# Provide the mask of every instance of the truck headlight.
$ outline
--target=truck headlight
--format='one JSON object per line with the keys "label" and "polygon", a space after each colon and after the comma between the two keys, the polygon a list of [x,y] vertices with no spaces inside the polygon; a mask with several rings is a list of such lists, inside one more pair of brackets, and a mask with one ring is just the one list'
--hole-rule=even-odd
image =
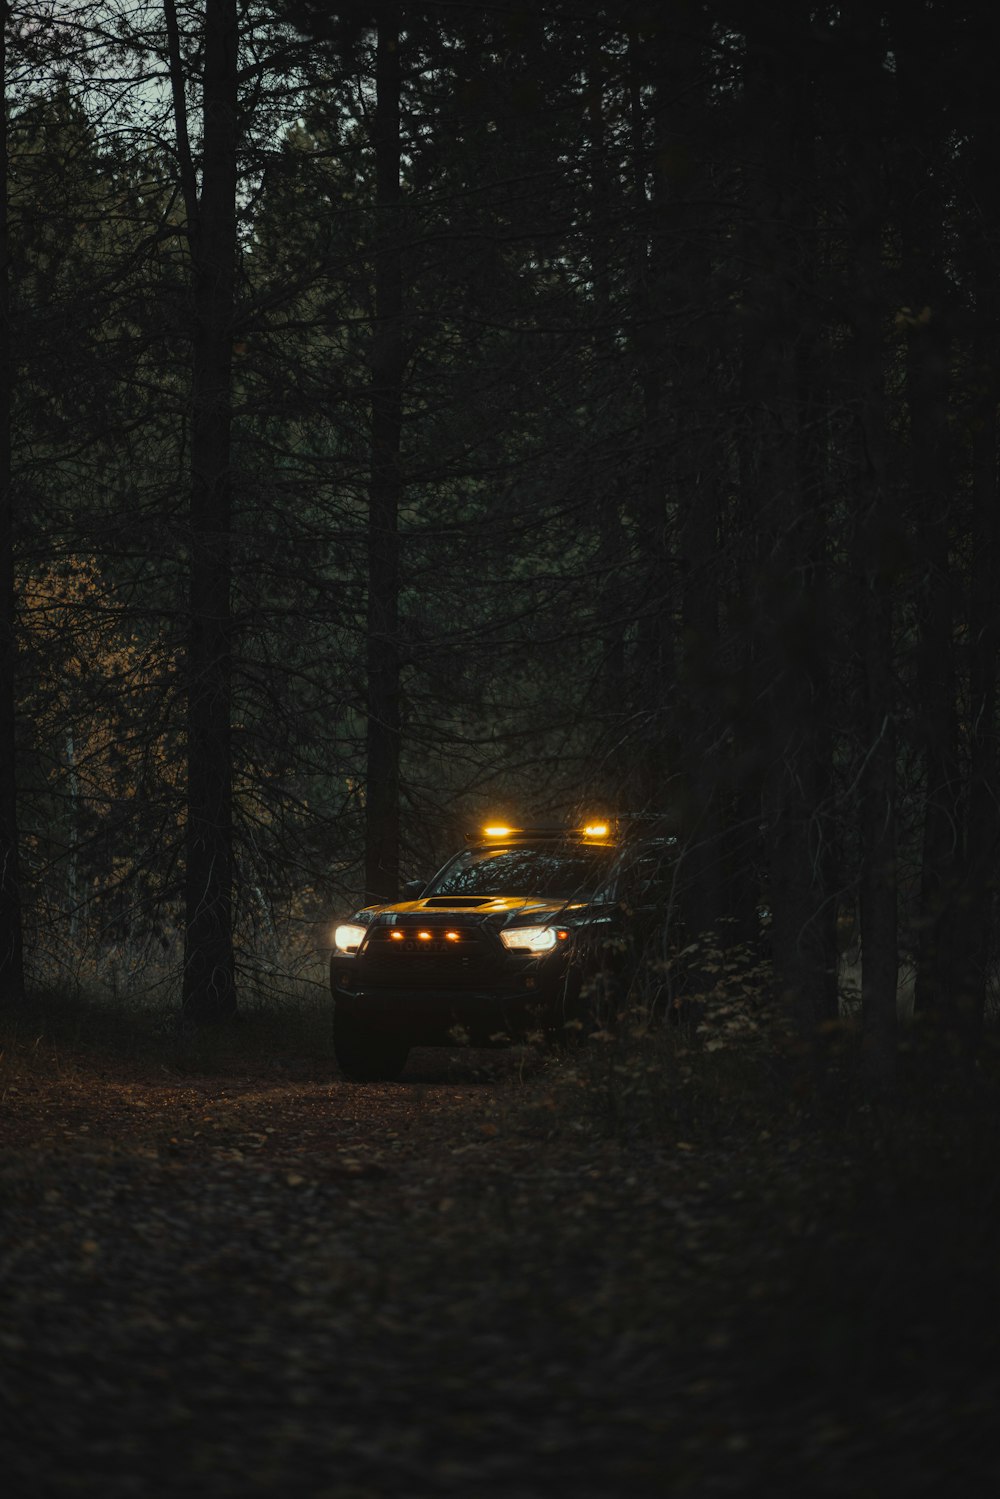
{"label": "truck headlight", "polygon": [[337,950],[343,953],[354,953],[366,936],[366,927],[355,923],[344,923],[336,927],[334,933],[334,942]]}
{"label": "truck headlight", "polygon": [[552,927],[532,926],[525,926],[505,929],[500,932],[501,940],[507,948],[539,952],[549,951],[555,947],[560,940],[566,940],[568,933]]}

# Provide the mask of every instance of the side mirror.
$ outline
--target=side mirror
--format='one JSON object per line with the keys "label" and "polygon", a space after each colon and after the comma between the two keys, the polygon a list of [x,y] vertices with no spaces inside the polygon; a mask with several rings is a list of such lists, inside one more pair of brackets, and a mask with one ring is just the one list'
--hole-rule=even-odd
{"label": "side mirror", "polygon": [[426,882],[419,879],[406,881],[402,888],[402,894],[404,899],[411,900],[419,898],[423,893],[426,886]]}

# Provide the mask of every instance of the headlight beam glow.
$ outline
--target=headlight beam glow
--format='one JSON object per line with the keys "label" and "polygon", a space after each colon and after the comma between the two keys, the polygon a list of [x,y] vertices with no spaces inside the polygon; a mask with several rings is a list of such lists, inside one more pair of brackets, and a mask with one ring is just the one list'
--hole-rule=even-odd
{"label": "headlight beam glow", "polygon": [[553,950],[559,939],[555,928],[539,926],[524,926],[505,929],[500,932],[501,940],[506,947],[513,950],[525,950],[533,952],[543,952]]}
{"label": "headlight beam glow", "polygon": [[339,952],[346,953],[354,953],[365,938],[367,927],[356,923],[344,923],[337,926],[334,932],[334,943]]}

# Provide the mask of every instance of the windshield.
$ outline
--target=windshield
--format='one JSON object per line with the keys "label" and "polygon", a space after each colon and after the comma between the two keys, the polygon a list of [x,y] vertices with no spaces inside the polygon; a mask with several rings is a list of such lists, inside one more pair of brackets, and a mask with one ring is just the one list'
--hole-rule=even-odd
{"label": "windshield", "polygon": [[512,848],[474,848],[459,854],[426,888],[424,896],[468,895],[542,896],[552,898],[583,898],[593,895],[608,875],[611,853],[606,846],[559,848],[521,846]]}

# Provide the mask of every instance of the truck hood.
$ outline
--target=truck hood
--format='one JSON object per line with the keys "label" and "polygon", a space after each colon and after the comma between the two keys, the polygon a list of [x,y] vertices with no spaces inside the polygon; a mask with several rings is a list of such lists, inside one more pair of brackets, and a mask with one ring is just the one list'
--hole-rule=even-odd
{"label": "truck hood", "polygon": [[523,912],[553,915],[572,907],[568,901],[519,896],[479,896],[453,895],[425,897],[378,908],[376,914],[383,917],[390,913],[398,916],[473,912],[478,915],[504,915]]}

